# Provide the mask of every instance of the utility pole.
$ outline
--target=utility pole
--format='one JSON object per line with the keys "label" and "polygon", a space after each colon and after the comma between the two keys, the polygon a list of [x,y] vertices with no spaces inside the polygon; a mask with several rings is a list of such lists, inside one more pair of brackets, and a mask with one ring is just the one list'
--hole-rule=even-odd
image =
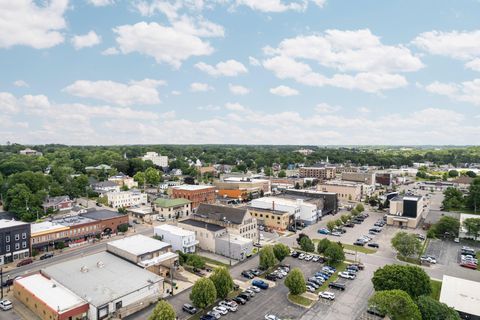
{"label": "utility pole", "polygon": [[1,298],[2,300],[4,296],[3,291],[3,268],[0,268],[0,280],[1,294]]}

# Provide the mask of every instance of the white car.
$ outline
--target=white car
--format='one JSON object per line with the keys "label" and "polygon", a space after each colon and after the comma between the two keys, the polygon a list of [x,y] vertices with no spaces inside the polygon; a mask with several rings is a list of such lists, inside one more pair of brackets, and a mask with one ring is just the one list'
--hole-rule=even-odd
{"label": "white car", "polygon": [[212,310],[217,312],[221,314],[222,315],[226,315],[228,313],[228,309],[222,306],[217,306],[212,309]]}
{"label": "white car", "polygon": [[219,312],[211,310],[212,311],[210,311],[206,314],[214,317],[216,318],[214,319],[220,319],[221,315]]}
{"label": "white car", "polygon": [[331,235],[334,236],[340,236],[343,235],[339,232],[332,232]]}
{"label": "white car", "polygon": [[313,287],[309,285],[306,286],[307,291],[311,292],[315,292],[316,289]]}
{"label": "white car", "polygon": [[266,314],[264,318],[266,320],[282,320],[276,316],[272,314]]}
{"label": "white car", "polygon": [[0,309],[3,309],[1,310],[6,311],[12,309],[13,306],[12,305],[11,301],[10,301],[6,299],[4,300],[0,300]]}
{"label": "white car", "polygon": [[157,216],[157,219],[156,220],[160,222],[166,222],[166,219],[162,216]]}
{"label": "white car", "polygon": [[355,279],[355,275],[351,274],[347,272],[340,272],[339,275],[339,277],[352,280]]}
{"label": "white car", "polygon": [[333,300],[335,299],[335,294],[332,292],[324,291],[319,293],[319,297],[326,299]]}
{"label": "white car", "polygon": [[305,261],[309,261],[312,260],[313,257],[310,255],[306,255],[304,259]]}
{"label": "white car", "polygon": [[221,301],[219,304],[219,306],[221,306],[225,308],[229,311],[234,312],[236,312],[238,308],[238,305],[235,303],[225,301]]}
{"label": "white car", "polygon": [[305,258],[305,254],[303,253],[301,253],[298,257],[298,259],[303,260]]}
{"label": "white car", "polygon": [[258,287],[254,286],[251,286],[246,289],[253,291],[257,293],[261,291],[262,290]]}
{"label": "white car", "polygon": [[256,296],[255,295],[255,291],[248,289],[246,289],[245,292],[246,292],[252,297]]}
{"label": "white car", "polygon": [[319,256],[314,256],[312,259],[313,262],[318,262],[320,258]]}

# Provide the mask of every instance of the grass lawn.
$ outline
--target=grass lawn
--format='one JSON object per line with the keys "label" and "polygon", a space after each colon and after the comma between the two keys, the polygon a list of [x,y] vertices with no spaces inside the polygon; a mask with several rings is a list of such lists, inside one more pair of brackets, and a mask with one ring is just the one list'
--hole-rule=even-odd
{"label": "grass lawn", "polygon": [[316,293],[318,293],[327,289],[330,282],[333,282],[337,280],[338,278],[338,273],[346,270],[346,263],[343,262],[337,266],[336,267],[336,272],[318,288],[315,292]]}
{"label": "grass lawn", "polygon": [[306,307],[309,307],[314,301],[299,295],[294,295],[289,293],[288,295],[288,299],[292,302]]}
{"label": "grass lawn", "polygon": [[433,298],[438,301],[439,300],[442,284],[442,282],[441,281],[431,280],[430,279],[432,291],[430,295]]}
{"label": "grass lawn", "polygon": [[[349,244],[341,243],[344,248],[348,250],[361,252],[367,254],[372,254],[376,252],[376,250],[374,249],[369,248],[360,246],[356,246],[352,244]],[[312,239],[316,246],[321,239]],[[338,242],[332,241],[333,242],[337,243]]]}
{"label": "grass lawn", "polygon": [[214,265],[221,266],[229,268],[229,265],[218,261],[207,257],[201,256],[205,261],[208,264]]}

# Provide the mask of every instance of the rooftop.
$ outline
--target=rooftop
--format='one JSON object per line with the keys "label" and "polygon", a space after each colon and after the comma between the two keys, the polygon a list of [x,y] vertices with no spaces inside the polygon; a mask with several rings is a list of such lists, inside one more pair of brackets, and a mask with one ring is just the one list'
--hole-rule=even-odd
{"label": "rooftop", "polygon": [[96,220],[106,220],[119,217],[124,215],[115,211],[105,210],[95,210],[97,211],[93,211],[80,214],[81,216]]}
{"label": "rooftop", "polygon": [[183,224],[190,225],[196,227],[203,228],[207,230],[215,232],[225,229],[224,227],[210,223],[205,222],[197,220],[190,219],[186,219],[178,222],[179,224]]}
{"label": "rooftop", "polygon": [[282,215],[286,213],[288,213],[288,211],[275,210],[269,209],[260,208],[249,206],[248,207],[249,209],[253,211],[261,212],[265,212],[278,215]]}
{"label": "rooftop", "polygon": [[391,199],[390,201],[401,201],[406,200],[415,201],[419,201],[422,197],[423,196],[411,195],[398,195]]}
{"label": "rooftop", "polygon": [[163,278],[107,252],[102,252],[91,255],[58,263],[45,268],[41,271],[96,307],[98,307],[141,289],[161,282]]}
{"label": "rooftop", "polygon": [[0,228],[6,228],[15,226],[26,225],[27,223],[21,221],[17,221],[12,219],[0,219]]}
{"label": "rooftop", "polygon": [[57,310],[60,314],[72,309],[88,303],[83,300],[68,289],[60,285],[53,280],[46,277],[39,273],[20,278],[15,281],[52,309]]}
{"label": "rooftop", "polygon": [[186,205],[191,203],[192,202],[188,200],[183,198],[169,199],[163,198],[159,198],[155,200],[155,205],[159,207],[165,208],[181,206]]}
{"label": "rooftop", "polygon": [[458,311],[459,311],[473,315],[480,316],[480,282],[444,275],[443,277],[442,286],[440,297],[440,302],[444,303]]}
{"label": "rooftop", "polygon": [[245,208],[235,208],[226,206],[218,205],[207,204],[201,203],[197,209],[195,215],[197,216],[204,217],[208,219],[219,221],[223,221],[227,220],[231,223],[236,224],[242,224],[244,218],[248,211],[248,209],[244,207]]}
{"label": "rooftop", "polygon": [[68,230],[68,227],[67,227],[56,222],[48,221],[43,221],[45,222],[32,223],[31,226],[31,232],[32,236],[43,233],[51,232],[55,231]]}
{"label": "rooftop", "polygon": [[107,243],[107,250],[110,246],[130,253],[134,255],[139,256],[149,253],[160,251],[170,246],[170,244],[160,241],[140,234],[113,241]]}
{"label": "rooftop", "polygon": [[184,184],[186,185],[174,186],[173,189],[180,190],[192,191],[208,189],[213,188],[215,187],[208,185],[190,185]]}
{"label": "rooftop", "polygon": [[155,225],[154,230],[161,230],[175,234],[181,236],[189,236],[194,235],[194,232],[187,230],[181,228],[173,225],[163,224],[164,225],[156,226]]}
{"label": "rooftop", "polygon": [[74,215],[76,216],[69,216],[57,219],[52,220],[53,223],[56,223],[65,226],[72,226],[96,222],[96,220],[86,217],[78,215]]}

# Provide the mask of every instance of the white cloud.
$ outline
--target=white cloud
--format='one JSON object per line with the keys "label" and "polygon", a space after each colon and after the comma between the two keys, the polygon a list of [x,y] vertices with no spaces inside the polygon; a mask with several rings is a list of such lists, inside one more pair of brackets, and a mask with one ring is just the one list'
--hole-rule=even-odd
{"label": "white cloud", "polygon": [[312,0],[318,7],[323,8],[325,4],[328,1],[324,0]]}
{"label": "white cloud", "polygon": [[365,107],[360,107],[356,109],[361,113],[370,113],[371,111],[369,108]]}
{"label": "white cloud", "polygon": [[214,88],[209,85],[205,83],[204,83],[195,82],[190,84],[190,90],[193,92],[205,92],[214,90]]}
{"label": "white cloud", "polygon": [[181,92],[176,90],[172,90],[174,91],[171,91],[171,94],[175,96],[177,96],[181,95]]}
{"label": "white cloud", "polygon": [[472,60],[464,65],[466,66],[466,67],[475,71],[479,71],[480,73],[480,58],[475,58],[477,59]]}
{"label": "white cloud", "polygon": [[281,85],[280,86],[273,88],[272,88],[269,90],[272,94],[284,97],[291,96],[295,96],[299,94],[298,90],[292,88],[287,86]]}
{"label": "white cloud", "polygon": [[205,106],[201,106],[197,107],[198,110],[205,111],[217,111],[221,109],[221,107],[216,105],[207,105]]}
{"label": "white cloud", "polygon": [[333,113],[338,111],[342,109],[341,108],[340,106],[332,106],[326,103],[320,103],[316,105],[314,109],[316,113]]}
{"label": "white cloud", "polygon": [[115,4],[115,0],[88,0],[88,4],[89,3],[94,6],[99,7],[107,6]]}
{"label": "white cloud", "polygon": [[161,80],[145,79],[141,81],[132,81],[128,84],[105,80],[96,81],[78,80],[62,90],[74,96],[95,99],[115,104],[121,106],[127,106],[137,104],[145,105],[152,104],[157,104],[161,102],[157,88],[157,87],[166,84]]}
{"label": "white cloud", "polygon": [[0,112],[9,114],[11,113],[15,113],[19,111],[19,108],[17,100],[15,96],[10,93],[6,92],[0,92]]}
{"label": "white cloud", "polygon": [[127,25],[119,26],[113,29],[114,33],[117,35],[116,40],[120,51],[124,54],[136,52],[153,57],[159,63],[167,63],[176,68],[180,67],[181,63],[192,56],[200,56],[209,55],[214,51],[209,43],[194,35],[188,34],[171,27],[166,27],[154,22],[149,23],[145,22],[140,22],[133,25]]}
{"label": "white cloud", "polygon": [[241,63],[233,59],[229,59],[229,60],[222,62],[217,63],[215,66],[209,65],[203,62],[200,62],[194,65],[196,68],[212,76],[216,77],[221,76],[234,77],[240,74],[247,73],[248,71],[245,66]]}
{"label": "white cloud", "polygon": [[172,27],[179,32],[201,37],[224,37],[225,32],[223,26],[214,23],[202,17],[198,17],[194,18],[184,15],[175,20],[171,21]]}
{"label": "white cloud", "polygon": [[66,23],[64,18],[64,14],[68,6],[68,0],[53,0],[46,2],[40,2],[44,5],[37,5],[38,2],[31,0],[17,0],[13,1],[0,1],[0,47],[7,48],[17,45],[31,46],[36,49],[43,49],[52,47],[64,42],[64,36],[62,32],[66,27]]}
{"label": "white cloud", "polygon": [[239,85],[235,85],[229,84],[229,89],[232,94],[237,95],[247,95],[250,91],[251,90],[243,86]]}
{"label": "white cloud", "polygon": [[98,35],[92,30],[87,33],[88,34],[80,35],[75,35],[71,40],[72,44],[76,50],[83,49],[81,48],[91,47],[97,45],[102,42],[101,41],[101,37]]}
{"label": "white cloud", "polygon": [[101,52],[102,55],[108,56],[112,55],[116,55],[120,53],[115,47],[110,47],[106,49]]}
{"label": "white cloud", "polygon": [[248,7],[253,10],[257,10],[263,12],[277,12],[275,13],[283,12],[291,10],[296,11],[304,11],[307,7],[307,1],[289,2],[284,2],[281,0],[260,0],[262,1],[254,0],[236,0],[236,5],[243,5]]}
{"label": "white cloud", "polygon": [[259,60],[253,57],[249,56],[249,64],[253,66],[261,66],[261,64]]}
{"label": "white cloud", "polygon": [[240,112],[248,110],[242,105],[238,103],[229,103],[231,102],[227,103],[226,102],[225,107],[226,109],[232,111],[238,111]]}
{"label": "white cloud", "polygon": [[17,80],[13,82],[13,85],[17,87],[29,87],[29,85],[26,81],[22,80]]}
{"label": "white cloud", "polygon": [[429,92],[434,93],[446,96],[452,99],[457,101],[470,103],[476,105],[480,105],[480,79],[473,79],[475,80],[462,82],[460,84],[454,83],[449,83],[433,82],[424,88]]}

